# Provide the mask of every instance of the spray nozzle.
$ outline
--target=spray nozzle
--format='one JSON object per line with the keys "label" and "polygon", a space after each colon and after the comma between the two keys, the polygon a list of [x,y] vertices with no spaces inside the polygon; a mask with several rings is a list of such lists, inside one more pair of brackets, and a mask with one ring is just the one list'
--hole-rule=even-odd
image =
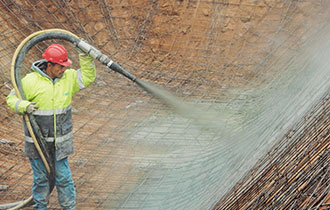
{"label": "spray nozzle", "polygon": [[84,52],[89,54],[90,55],[95,59],[101,62],[102,64],[107,65],[113,61],[107,56],[102,53],[94,47],[83,40],[81,39],[79,43],[77,45],[78,48]]}
{"label": "spray nozzle", "polygon": [[78,42],[77,47],[85,53],[87,53],[93,57],[95,59],[99,61],[103,64],[107,66],[108,68],[121,74],[133,81],[136,81],[136,77],[123,69],[118,64],[114,62],[107,56],[102,53],[94,47],[82,39],[80,39],[79,44]]}

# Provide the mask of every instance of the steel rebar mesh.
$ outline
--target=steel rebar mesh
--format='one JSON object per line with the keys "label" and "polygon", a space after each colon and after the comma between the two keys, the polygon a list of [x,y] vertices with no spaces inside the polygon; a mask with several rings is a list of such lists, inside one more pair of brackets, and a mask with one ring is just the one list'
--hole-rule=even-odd
{"label": "steel rebar mesh", "polygon": [[[236,182],[241,192],[250,187],[268,183],[266,179],[253,180],[254,172],[266,168],[267,163],[278,160],[295,165],[295,151],[286,159],[287,150],[279,149],[268,160],[266,154],[275,148],[300,147],[302,151],[313,151],[320,148],[323,155],[316,156],[318,165],[313,177],[321,177],[312,189],[320,189],[312,194],[321,196],[318,201],[327,202],[329,170],[325,170],[329,161],[329,134],[310,143],[321,147],[309,146],[309,138],[302,146],[297,139],[285,141],[285,136],[304,123],[303,119],[324,99],[324,106],[328,106],[330,85],[329,70],[329,29],[330,3],[325,0],[307,1],[284,0],[196,0],[171,0],[77,1],[20,1],[2,0],[0,20],[1,101],[0,160],[0,203],[15,202],[31,195],[32,174],[28,161],[23,155],[23,131],[21,118],[10,111],[4,99],[10,90],[10,66],[13,53],[23,38],[38,30],[52,28],[66,29],[85,39],[137,77],[163,87],[184,101],[187,111],[174,111],[127,79],[97,64],[97,79],[91,86],[75,95],[73,102],[75,154],[69,158],[77,191],[77,209],[212,209],[216,204],[235,209],[233,192]],[[33,61],[39,59],[46,45],[42,43],[34,48],[25,59],[24,66],[27,72]],[[250,209],[267,208],[270,204],[261,199],[243,207]],[[322,205],[307,196],[303,208],[314,208]],[[78,68],[75,48],[66,44],[75,67]],[[51,195],[49,209],[60,209],[55,193]],[[325,117],[325,130],[329,128],[329,112],[322,112]],[[301,181],[291,185],[295,190],[305,185]],[[283,209],[295,206],[287,200],[287,206],[275,206]],[[268,190],[275,193],[278,188],[269,186]],[[302,176],[310,176],[313,170],[306,171]],[[267,194],[268,199],[276,197]]]}

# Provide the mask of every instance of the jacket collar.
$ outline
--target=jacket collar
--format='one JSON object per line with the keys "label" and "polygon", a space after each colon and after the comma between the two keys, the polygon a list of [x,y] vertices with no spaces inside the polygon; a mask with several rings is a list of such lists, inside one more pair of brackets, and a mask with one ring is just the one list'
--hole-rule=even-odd
{"label": "jacket collar", "polygon": [[43,59],[41,60],[40,60],[33,62],[31,67],[33,71],[34,70],[36,72],[37,72],[42,76],[47,78],[54,83],[56,82],[63,77],[63,75],[61,78],[57,78],[53,79],[48,76],[45,72],[45,70],[41,69],[41,66],[43,66],[43,64],[47,63],[47,60]]}

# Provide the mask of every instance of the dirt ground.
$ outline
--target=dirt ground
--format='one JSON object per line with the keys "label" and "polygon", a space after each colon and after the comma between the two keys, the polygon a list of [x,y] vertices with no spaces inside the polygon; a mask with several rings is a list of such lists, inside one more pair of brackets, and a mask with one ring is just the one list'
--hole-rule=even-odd
{"label": "dirt ground", "polygon": [[[174,94],[186,100],[213,101],[230,101],[234,96],[232,90],[242,91],[262,87],[281,75],[285,68],[272,69],[273,64],[280,59],[283,66],[303,43],[325,24],[323,20],[329,17],[330,4],[325,1],[235,0],[214,1],[166,0],[155,1],[125,0],[101,1],[78,0],[66,1],[8,1],[0,3],[1,40],[0,57],[1,64],[0,93],[1,112],[0,117],[0,137],[9,143],[0,143],[0,185],[9,187],[5,190],[0,190],[0,204],[12,202],[27,198],[30,194],[32,181],[31,172],[27,158],[23,154],[23,130],[20,116],[15,115],[6,105],[5,98],[10,91],[10,60],[15,49],[22,39],[33,32],[43,29],[60,28],[68,30],[87,40],[139,78],[162,86]],[[143,147],[126,141],[135,125],[151,116],[156,116],[160,112],[168,112],[168,108],[143,91],[135,84],[97,64],[98,75],[95,83],[75,96],[73,101],[74,113],[73,117],[74,123],[75,153],[70,159],[71,166],[77,190],[77,209],[116,209],[145,174],[143,170],[137,170],[130,158],[139,153],[147,153]],[[60,209],[54,191],[50,203],[50,209]],[[75,53],[71,47],[70,52]]]}

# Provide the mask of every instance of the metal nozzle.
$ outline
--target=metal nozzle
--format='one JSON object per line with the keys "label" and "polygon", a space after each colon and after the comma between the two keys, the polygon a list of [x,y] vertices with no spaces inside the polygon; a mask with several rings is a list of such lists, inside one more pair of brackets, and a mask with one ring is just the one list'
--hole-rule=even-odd
{"label": "metal nozzle", "polygon": [[103,54],[98,50],[94,47],[83,40],[79,40],[81,41],[77,44],[77,47],[83,51],[83,52],[87,53],[93,57],[95,59],[99,61],[103,64],[106,65],[111,62],[111,59],[105,55]]}
{"label": "metal nozzle", "polygon": [[78,44],[77,45],[78,48],[84,52],[89,54],[90,55],[95,59],[99,61],[110,69],[123,75],[131,80],[135,82],[136,81],[136,77],[123,69],[117,63],[113,62],[110,58],[103,54],[98,50],[91,45],[84,41],[85,40],[80,40]]}

